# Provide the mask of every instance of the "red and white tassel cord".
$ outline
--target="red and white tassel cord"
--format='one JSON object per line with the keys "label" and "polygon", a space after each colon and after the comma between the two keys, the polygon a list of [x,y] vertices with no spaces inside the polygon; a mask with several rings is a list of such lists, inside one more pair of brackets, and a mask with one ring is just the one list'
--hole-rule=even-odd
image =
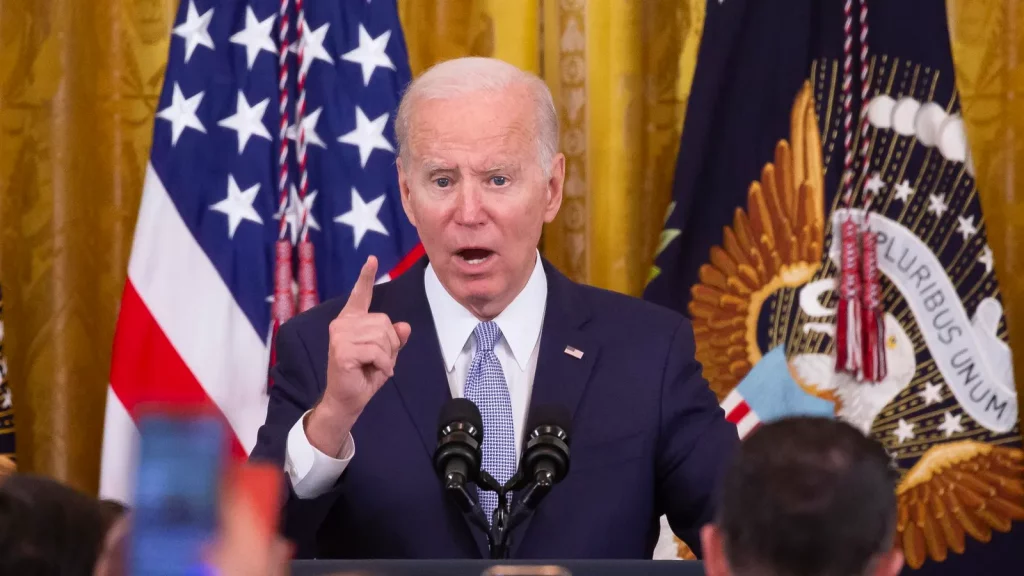
{"label": "red and white tassel cord", "polygon": [[878,275],[877,234],[869,231],[863,234],[863,254],[862,258],[863,270],[862,311],[863,317],[862,324],[863,328],[862,339],[863,351],[861,361],[861,379],[870,382],[879,382],[885,378],[887,371],[885,352],[885,330],[882,306],[882,293]]}
{"label": "red and white tassel cord", "polygon": [[837,311],[837,321],[836,370],[856,374],[860,370],[862,353],[860,324],[861,316],[861,297],[860,267],[857,232],[857,226],[849,216],[841,225],[841,250],[840,257],[841,271],[839,289],[839,307]]}
{"label": "red and white tassel cord", "polygon": [[840,248],[841,260],[839,286],[839,301],[837,310],[836,355],[836,371],[857,374],[860,369],[860,358],[862,351],[860,345],[860,268],[857,264],[859,250],[857,228],[851,218],[850,208],[852,204],[854,175],[852,138],[853,132],[852,91],[853,31],[853,0],[844,0],[843,78],[842,83],[844,142],[844,157],[841,198],[847,215],[841,224],[840,236],[841,244]]}
{"label": "red and white tassel cord", "polygon": [[314,250],[313,244],[309,240],[309,216],[304,203],[308,190],[307,144],[304,124],[306,101],[306,80],[307,72],[304,66],[305,54],[305,37],[307,26],[304,13],[304,0],[295,0],[297,13],[298,51],[298,97],[296,117],[297,149],[300,182],[298,194],[301,206],[300,238],[299,242],[298,303],[299,312],[303,312],[318,304]]}
{"label": "red and white tassel cord", "polygon": [[[862,236],[862,314],[861,327],[863,352],[859,379],[879,383],[886,375],[885,347],[885,329],[877,255],[877,234],[870,230],[870,213],[874,199],[872,190],[865,190],[863,199],[864,213]],[[861,92],[860,123],[860,143],[861,181],[866,183],[870,167],[868,130],[869,126],[867,116],[870,92],[868,80],[869,65],[868,24],[868,11],[867,0],[860,0],[860,70]]]}
{"label": "red and white tassel cord", "polygon": [[279,60],[279,147],[278,166],[279,170],[278,187],[279,200],[278,213],[280,218],[279,237],[275,245],[274,288],[274,298],[272,308],[271,366],[276,363],[276,335],[279,328],[294,315],[295,303],[292,291],[292,244],[285,236],[287,231],[286,214],[288,199],[288,142],[287,138],[289,98],[288,84],[289,16],[290,0],[281,0],[279,10],[278,42]]}

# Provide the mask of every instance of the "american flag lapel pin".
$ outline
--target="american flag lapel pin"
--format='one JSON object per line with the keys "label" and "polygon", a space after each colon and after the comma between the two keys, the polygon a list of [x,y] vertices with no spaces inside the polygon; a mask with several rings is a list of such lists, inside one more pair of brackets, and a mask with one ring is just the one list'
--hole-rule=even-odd
{"label": "american flag lapel pin", "polygon": [[564,353],[577,359],[581,359],[583,356],[583,351],[577,349],[571,346],[565,346]]}

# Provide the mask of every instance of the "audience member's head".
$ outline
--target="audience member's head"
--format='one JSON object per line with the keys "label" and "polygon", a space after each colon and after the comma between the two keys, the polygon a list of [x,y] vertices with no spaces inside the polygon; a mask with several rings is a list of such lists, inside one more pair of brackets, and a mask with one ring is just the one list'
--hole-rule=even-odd
{"label": "audience member's head", "polygon": [[92,574],[110,519],[104,512],[97,500],[50,479],[36,476],[14,474],[0,480],[0,573],[25,576],[63,576]]}
{"label": "audience member's head", "polygon": [[763,426],[744,441],[722,484],[716,522],[703,528],[702,537],[706,571],[709,576],[844,576],[893,575],[899,573],[903,563],[902,553],[894,547],[896,519],[895,476],[885,449],[848,424],[829,419],[802,417],[777,421]]}

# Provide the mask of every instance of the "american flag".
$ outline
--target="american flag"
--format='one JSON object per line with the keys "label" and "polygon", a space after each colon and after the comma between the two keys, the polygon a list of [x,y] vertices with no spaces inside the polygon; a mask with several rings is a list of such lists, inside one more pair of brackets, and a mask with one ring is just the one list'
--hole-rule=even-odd
{"label": "american flag", "polygon": [[[216,406],[233,429],[236,455],[249,453],[266,414],[269,365],[275,324],[275,278],[279,305],[299,292],[297,245],[314,248],[315,282],[303,288],[305,297],[324,299],[348,292],[369,254],[378,256],[383,281],[400,273],[423,253],[401,206],[395,163],[394,118],[401,92],[412,78],[395,0],[181,0],[171,39],[168,64],[154,129],[152,149],[116,332],[107,402],[100,496],[131,502],[132,456],[138,432],[132,418],[135,407],[144,402],[196,403]],[[275,257],[280,245],[291,262]]]}

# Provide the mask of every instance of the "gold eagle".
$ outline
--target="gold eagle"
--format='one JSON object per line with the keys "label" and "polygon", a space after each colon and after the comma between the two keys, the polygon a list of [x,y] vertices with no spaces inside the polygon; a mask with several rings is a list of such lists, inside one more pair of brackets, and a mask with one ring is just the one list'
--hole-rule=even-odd
{"label": "gold eagle", "polygon": [[[710,250],[710,262],[699,269],[699,282],[691,288],[690,310],[697,342],[696,356],[704,368],[704,375],[720,400],[726,397],[762,357],[757,338],[758,319],[764,302],[776,291],[786,288],[799,288],[809,282],[822,267],[825,223],[822,147],[810,82],[805,82],[795,99],[791,115],[790,141],[780,140],[775,149],[774,161],[764,165],[760,179],[749,186],[746,209],[737,208],[731,226],[724,227],[722,243]],[[973,441],[936,444],[924,453],[897,485],[898,537],[909,566],[919,568],[927,558],[942,562],[950,551],[963,553],[966,534],[981,542],[989,542],[992,531],[1009,532],[1013,520],[1024,521],[1024,451]],[[794,380],[809,393],[838,404],[834,391],[820,388],[794,374]]]}

